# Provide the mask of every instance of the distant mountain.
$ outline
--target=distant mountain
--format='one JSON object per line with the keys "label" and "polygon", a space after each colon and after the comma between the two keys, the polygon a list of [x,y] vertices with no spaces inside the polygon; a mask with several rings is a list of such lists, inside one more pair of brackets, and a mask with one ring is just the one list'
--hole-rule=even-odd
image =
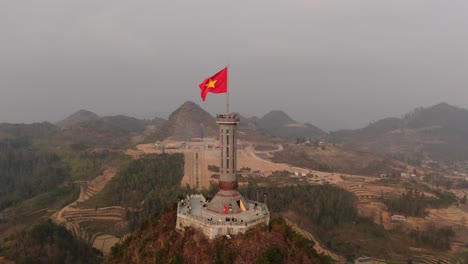
{"label": "distant mountain", "polygon": [[151,136],[160,139],[169,138],[179,140],[189,140],[195,137],[213,137],[217,135],[217,131],[218,129],[216,123],[215,118],[192,101],[187,101],[170,115],[167,122],[163,123],[161,127],[156,131],[156,135]]}
{"label": "distant mountain", "polygon": [[78,123],[87,121],[98,120],[99,116],[96,114],[90,111],[86,110],[80,110],[65,118],[64,120],[57,122],[57,126],[64,128],[71,126]]}
{"label": "distant mountain", "polygon": [[126,131],[136,133],[140,133],[144,132],[144,131],[148,125],[152,123],[152,121],[134,118],[135,117],[130,117],[123,115],[117,115],[113,116],[106,116],[101,118],[102,121],[110,124],[112,127]]}
{"label": "distant mountain", "polygon": [[258,128],[263,131],[272,136],[288,139],[307,138],[316,138],[325,136],[326,134],[324,131],[308,123],[300,123],[294,120],[285,113],[284,111],[275,110],[266,114],[261,118],[257,122]]}
{"label": "distant mountain", "polygon": [[390,155],[397,158],[410,161],[419,161],[425,159],[430,159],[451,161],[460,160],[468,160],[468,110],[452,106],[446,103],[441,103],[431,107],[423,108],[418,108],[407,114],[402,118],[386,118],[370,124],[364,128],[356,130],[341,130],[330,134],[330,141],[352,148],[370,151]]}
{"label": "distant mountain", "polygon": [[123,115],[117,115],[100,117],[96,114],[90,111],[86,110],[79,110],[61,121],[57,122],[57,126],[64,128],[68,128],[81,123],[85,123],[91,121],[96,121],[100,120],[110,125],[115,128],[130,132],[140,133],[144,131],[147,126],[151,124],[159,125],[165,122],[163,118],[156,117],[152,120],[139,119]]}
{"label": "distant mountain", "polygon": [[[259,141],[267,141],[272,140],[271,136],[284,139],[295,139],[300,137],[313,138],[324,136],[325,132],[310,124],[299,123],[295,121],[282,111],[272,111],[261,118],[255,117],[248,118],[240,115],[239,130],[239,138],[244,140]],[[215,118],[196,104],[190,101],[187,101],[170,115],[167,121],[162,123],[155,133],[147,137],[147,141],[162,140],[168,138],[178,140],[189,140],[195,137],[215,137],[218,133],[218,129]]]}
{"label": "distant mountain", "polygon": [[112,123],[104,121],[103,119],[99,119],[95,120],[92,120],[80,122],[61,129],[60,133],[56,136],[57,142],[62,142],[66,144],[79,144],[100,147],[122,147],[129,144],[131,141],[131,134],[129,130],[114,126]]}
{"label": "distant mountain", "polygon": [[61,128],[59,139],[63,142],[82,143],[86,145],[91,145],[107,147],[113,146],[124,145],[128,144],[132,141],[134,141],[133,137],[138,134],[148,133],[146,128],[150,127],[149,131],[154,131],[155,127],[161,126],[167,120],[157,117],[152,120],[139,119],[123,115],[106,116],[100,117],[96,114],[87,110],[79,110],[63,120],[57,123],[57,126]]}
{"label": "distant mountain", "polygon": [[239,120],[240,118],[239,125],[239,129],[249,131],[255,131],[258,129],[258,125],[257,124],[259,119],[256,117],[254,117],[248,118],[241,115],[239,115]]}
{"label": "distant mountain", "polygon": [[431,126],[439,126],[452,129],[458,132],[468,133],[468,110],[450,105],[446,103],[441,103],[434,106],[427,108],[416,108],[413,112],[406,115],[403,120],[407,127],[415,128],[419,128]]}
{"label": "distant mountain", "polygon": [[264,115],[259,121],[259,124],[264,127],[273,126],[284,126],[289,124],[298,123],[290,117],[283,111],[277,110],[273,110]]}
{"label": "distant mountain", "polygon": [[132,139],[135,134],[140,134],[144,132],[148,125],[153,124],[153,121],[139,119],[123,115],[119,115],[100,117],[96,114],[87,110],[79,110],[63,120],[57,123],[57,126],[61,128],[61,130],[56,137],[57,141],[62,143],[88,145],[88,146],[107,147],[117,147],[127,145],[132,142]]}

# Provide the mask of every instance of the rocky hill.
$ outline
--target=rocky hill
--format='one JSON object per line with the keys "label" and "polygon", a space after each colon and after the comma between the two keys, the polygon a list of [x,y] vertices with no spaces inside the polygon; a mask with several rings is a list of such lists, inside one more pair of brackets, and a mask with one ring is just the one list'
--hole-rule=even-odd
{"label": "rocky hill", "polygon": [[171,138],[177,140],[189,140],[195,137],[213,137],[217,135],[217,127],[215,118],[192,101],[187,101],[170,115],[167,122],[163,123],[160,129],[158,129],[156,137],[159,139]]}
{"label": "rocky hill", "polygon": [[294,120],[285,113],[285,112],[277,110],[273,110],[266,114],[261,118],[257,122],[258,128],[271,136],[293,140],[299,138],[319,138],[325,136],[326,134],[324,131],[308,123],[300,123]]}
{"label": "rocky hill", "polygon": [[260,228],[250,230],[246,234],[235,236],[229,240],[222,238],[211,240],[206,239],[202,233],[193,229],[188,229],[184,232],[175,231],[176,216],[175,211],[149,220],[139,229],[135,232],[121,245],[114,247],[110,256],[106,258],[105,263],[232,263],[331,263],[328,257],[319,257],[317,253],[313,248],[314,242],[296,234],[292,230],[282,219],[273,220],[270,229]]}
{"label": "rocky hill", "polygon": [[452,106],[446,103],[439,104],[425,108],[418,108],[407,114],[402,118],[386,118],[370,124],[364,128],[356,130],[343,130],[332,133],[329,138],[332,142],[338,143],[351,148],[370,151],[389,155],[403,159],[419,160],[428,159],[451,161],[462,160],[468,160],[468,110]]}

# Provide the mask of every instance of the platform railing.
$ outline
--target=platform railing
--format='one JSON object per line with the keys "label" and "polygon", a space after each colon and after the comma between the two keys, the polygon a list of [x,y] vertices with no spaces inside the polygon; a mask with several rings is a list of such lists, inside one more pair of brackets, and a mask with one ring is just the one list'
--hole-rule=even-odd
{"label": "platform railing", "polygon": [[234,218],[227,215],[225,216],[231,220],[229,221],[223,220],[221,219],[217,221],[211,220],[201,216],[191,214],[188,210],[182,210],[179,206],[177,211],[178,217],[183,218],[189,219],[203,225],[208,226],[248,226],[259,223],[264,222],[269,218],[269,211],[262,211],[261,215],[249,220],[245,221],[233,221]]}

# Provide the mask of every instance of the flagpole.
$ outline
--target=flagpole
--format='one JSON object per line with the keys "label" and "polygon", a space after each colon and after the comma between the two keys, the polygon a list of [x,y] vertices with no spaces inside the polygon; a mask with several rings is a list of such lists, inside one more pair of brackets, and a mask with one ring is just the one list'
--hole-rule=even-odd
{"label": "flagpole", "polygon": [[227,89],[226,100],[227,114],[231,113],[229,111],[229,63],[227,66],[228,73],[227,76]]}

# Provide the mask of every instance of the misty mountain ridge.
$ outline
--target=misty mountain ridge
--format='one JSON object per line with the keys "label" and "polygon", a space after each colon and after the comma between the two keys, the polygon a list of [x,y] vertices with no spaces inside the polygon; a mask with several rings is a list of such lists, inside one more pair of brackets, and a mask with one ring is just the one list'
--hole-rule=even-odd
{"label": "misty mountain ridge", "polygon": [[[255,117],[247,117],[239,115],[240,120],[239,127],[239,138],[251,140],[264,140],[271,136],[284,139],[290,139],[294,140],[299,137],[314,138],[324,136],[326,133],[322,130],[308,123],[303,124],[294,120],[283,111],[275,110],[268,113],[261,118]],[[167,121],[157,130],[155,134],[149,137],[149,140],[161,140],[169,138],[175,140],[188,140],[192,138],[215,137],[219,131],[214,117],[195,103],[190,101],[186,101],[170,115]]]}
{"label": "misty mountain ridge", "polygon": [[144,120],[122,115],[108,116],[100,117],[96,114],[87,110],[79,110],[56,124],[49,123],[49,122],[26,124],[12,124],[6,123],[0,124],[0,139],[17,138],[26,138],[43,142],[47,142],[55,146],[66,145],[77,145],[103,147],[118,147],[123,145],[127,145],[135,141],[134,138],[138,135],[143,133],[149,125],[157,126],[166,120],[155,116],[155,123],[151,120]]}
{"label": "misty mountain ridge", "polygon": [[330,141],[341,144],[347,147],[389,155],[405,159],[409,157],[420,160],[424,159],[447,160],[468,160],[468,110],[450,105],[446,103],[441,103],[430,107],[420,107],[405,115],[401,118],[387,118],[374,122],[363,128],[355,130],[341,130],[330,133]]}
{"label": "misty mountain ridge", "polygon": [[151,120],[144,119],[140,119],[124,115],[117,115],[105,116],[101,117],[94,113],[90,111],[86,110],[79,110],[62,120],[55,124],[63,129],[70,128],[77,125],[83,125],[87,123],[93,123],[93,121],[103,122],[118,130],[122,130],[128,132],[140,133],[144,131],[148,125],[152,124],[156,125],[160,125],[166,121],[165,119],[159,117],[155,117]]}
{"label": "misty mountain ridge", "polygon": [[114,115],[101,117],[91,111],[85,110],[79,110],[56,124],[62,129],[57,136],[58,140],[69,143],[91,145],[102,147],[116,147],[120,145],[127,145],[135,141],[135,136],[144,133],[149,125],[158,126],[166,121],[162,118],[156,117],[152,120],[140,119],[123,115]]}
{"label": "misty mountain ridge", "polygon": [[[430,159],[439,160],[466,160],[468,156],[468,110],[450,105],[446,103],[442,103],[429,107],[419,107],[400,118],[385,118],[371,123],[364,128],[353,130],[341,130],[327,134],[322,130],[309,123],[298,123],[283,111],[277,110],[271,111],[260,118],[240,116],[241,121],[239,125],[239,138],[256,141],[271,138],[294,140],[298,138],[320,138],[327,137],[328,141],[342,145],[348,148],[382,154],[405,161]],[[87,143],[99,146],[116,146],[120,144],[128,144],[134,141],[133,137],[144,134],[148,127],[153,127],[154,134],[150,134],[146,141],[169,139],[180,140],[189,140],[195,137],[216,137],[218,130],[214,117],[193,102],[187,101],[174,111],[167,121],[156,116],[153,120],[146,120],[120,115],[100,117],[95,113],[85,110],[80,110],[54,125],[50,123],[18,124],[0,124],[0,139],[23,136],[38,139],[69,143]]]}

